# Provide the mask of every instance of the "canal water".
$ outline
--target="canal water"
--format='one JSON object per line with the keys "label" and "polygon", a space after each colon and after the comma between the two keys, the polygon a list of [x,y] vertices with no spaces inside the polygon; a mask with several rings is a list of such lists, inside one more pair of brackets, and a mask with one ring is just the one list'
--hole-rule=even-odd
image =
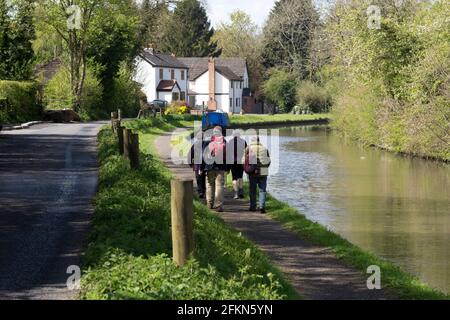
{"label": "canal water", "polygon": [[450,293],[450,165],[438,162],[400,156],[373,148],[363,148],[352,142],[347,142],[324,126],[289,127],[280,131],[280,168],[277,173],[272,174],[269,180],[269,191],[280,200],[284,201],[297,208],[311,220],[321,223],[355,244],[401,266],[405,270],[417,276],[424,282],[442,291]]}

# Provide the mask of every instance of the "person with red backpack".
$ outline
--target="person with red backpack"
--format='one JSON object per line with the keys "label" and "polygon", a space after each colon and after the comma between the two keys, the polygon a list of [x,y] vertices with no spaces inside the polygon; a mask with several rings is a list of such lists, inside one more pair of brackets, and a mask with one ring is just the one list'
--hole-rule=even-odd
{"label": "person with red backpack", "polygon": [[215,209],[219,212],[223,212],[224,196],[224,186],[225,172],[228,171],[228,166],[226,163],[226,142],[222,132],[222,127],[215,127],[211,139],[211,141],[206,148],[204,154],[204,158],[205,164],[204,168],[206,172],[206,190],[207,188],[206,196],[208,208]]}
{"label": "person with red backpack", "polygon": [[244,171],[249,175],[250,193],[250,207],[249,211],[253,212],[257,210],[256,206],[257,188],[259,188],[259,207],[262,214],[266,213],[265,207],[266,201],[267,178],[269,174],[269,169],[271,162],[270,155],[268,149],[261,144],[259,137],[252,138],[250,145],[246,149],[244,157]]}

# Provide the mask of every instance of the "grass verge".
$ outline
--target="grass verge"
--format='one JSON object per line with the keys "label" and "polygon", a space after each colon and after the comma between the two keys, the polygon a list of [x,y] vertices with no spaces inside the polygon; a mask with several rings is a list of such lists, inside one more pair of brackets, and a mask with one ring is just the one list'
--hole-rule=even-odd
{"label": "grass verge", "polygon": [[140,131],[142,148],[140,171],[130,170],[129,165],[118,153],[116,139],[108,128],[102,130],[99,135],[99,158],[100,164],[99,189],[95,202],[95,211],[89,245],[85,256],[80,298],[85,299],[274,299],[295,299],[299,298],[295,291],[283,278],[279,271],[271,265],[266,256],[251,243],[234,230],[225,225],[218,215],[210,211],[198,200],[194,200],[195,214],[195,247],[194,258],[183,268],[176,267],[171,260],[170,209],[170,172],[153,154],[153,141],[158,134],[187,124],[183,118],[169,118],[165,120],[155,119],[127,123],[127,126]]}
{"label": "grass verge", "polygon": [[331,114],[317,114],[305,115],[283,114],[278,114],[276,115],[234,115],[230,116],[230,120],[232,125],[245,125],[267,123],[280,124],[286,124],[298,122],[303,121],[308,121],[331,120]]}

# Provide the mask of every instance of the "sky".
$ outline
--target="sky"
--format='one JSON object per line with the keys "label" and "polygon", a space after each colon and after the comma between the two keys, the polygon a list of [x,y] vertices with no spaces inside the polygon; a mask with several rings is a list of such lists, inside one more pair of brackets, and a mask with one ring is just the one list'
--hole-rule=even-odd
{"label": "sky", "polygon": [[251,16],[252,20],[262,27],[270,12],[274,5],[275,0],[207,0],[207,10],[208,14],[213,26],[216,27],[220,22],[225,21],[229,21],[229,14],[238,9],[242,10]]}

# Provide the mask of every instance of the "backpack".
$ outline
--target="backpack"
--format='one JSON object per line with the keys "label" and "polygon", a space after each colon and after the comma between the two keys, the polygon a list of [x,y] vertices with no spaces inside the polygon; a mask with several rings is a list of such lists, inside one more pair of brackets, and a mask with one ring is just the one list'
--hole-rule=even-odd
{"label": "backpack", "polygon": [[224,137],[214,137],[212,141],[210,143],[210,147],[211,155],[212,157],[216,157],[217,155],[224,154],[225,144]]}
{"label": "backpack", "polygon": [[258,165],[256,164],[251,164],[250,161],[250,151],[249,151],[245,153],[244,170],[248,175],[256,175],[258,172]]}

